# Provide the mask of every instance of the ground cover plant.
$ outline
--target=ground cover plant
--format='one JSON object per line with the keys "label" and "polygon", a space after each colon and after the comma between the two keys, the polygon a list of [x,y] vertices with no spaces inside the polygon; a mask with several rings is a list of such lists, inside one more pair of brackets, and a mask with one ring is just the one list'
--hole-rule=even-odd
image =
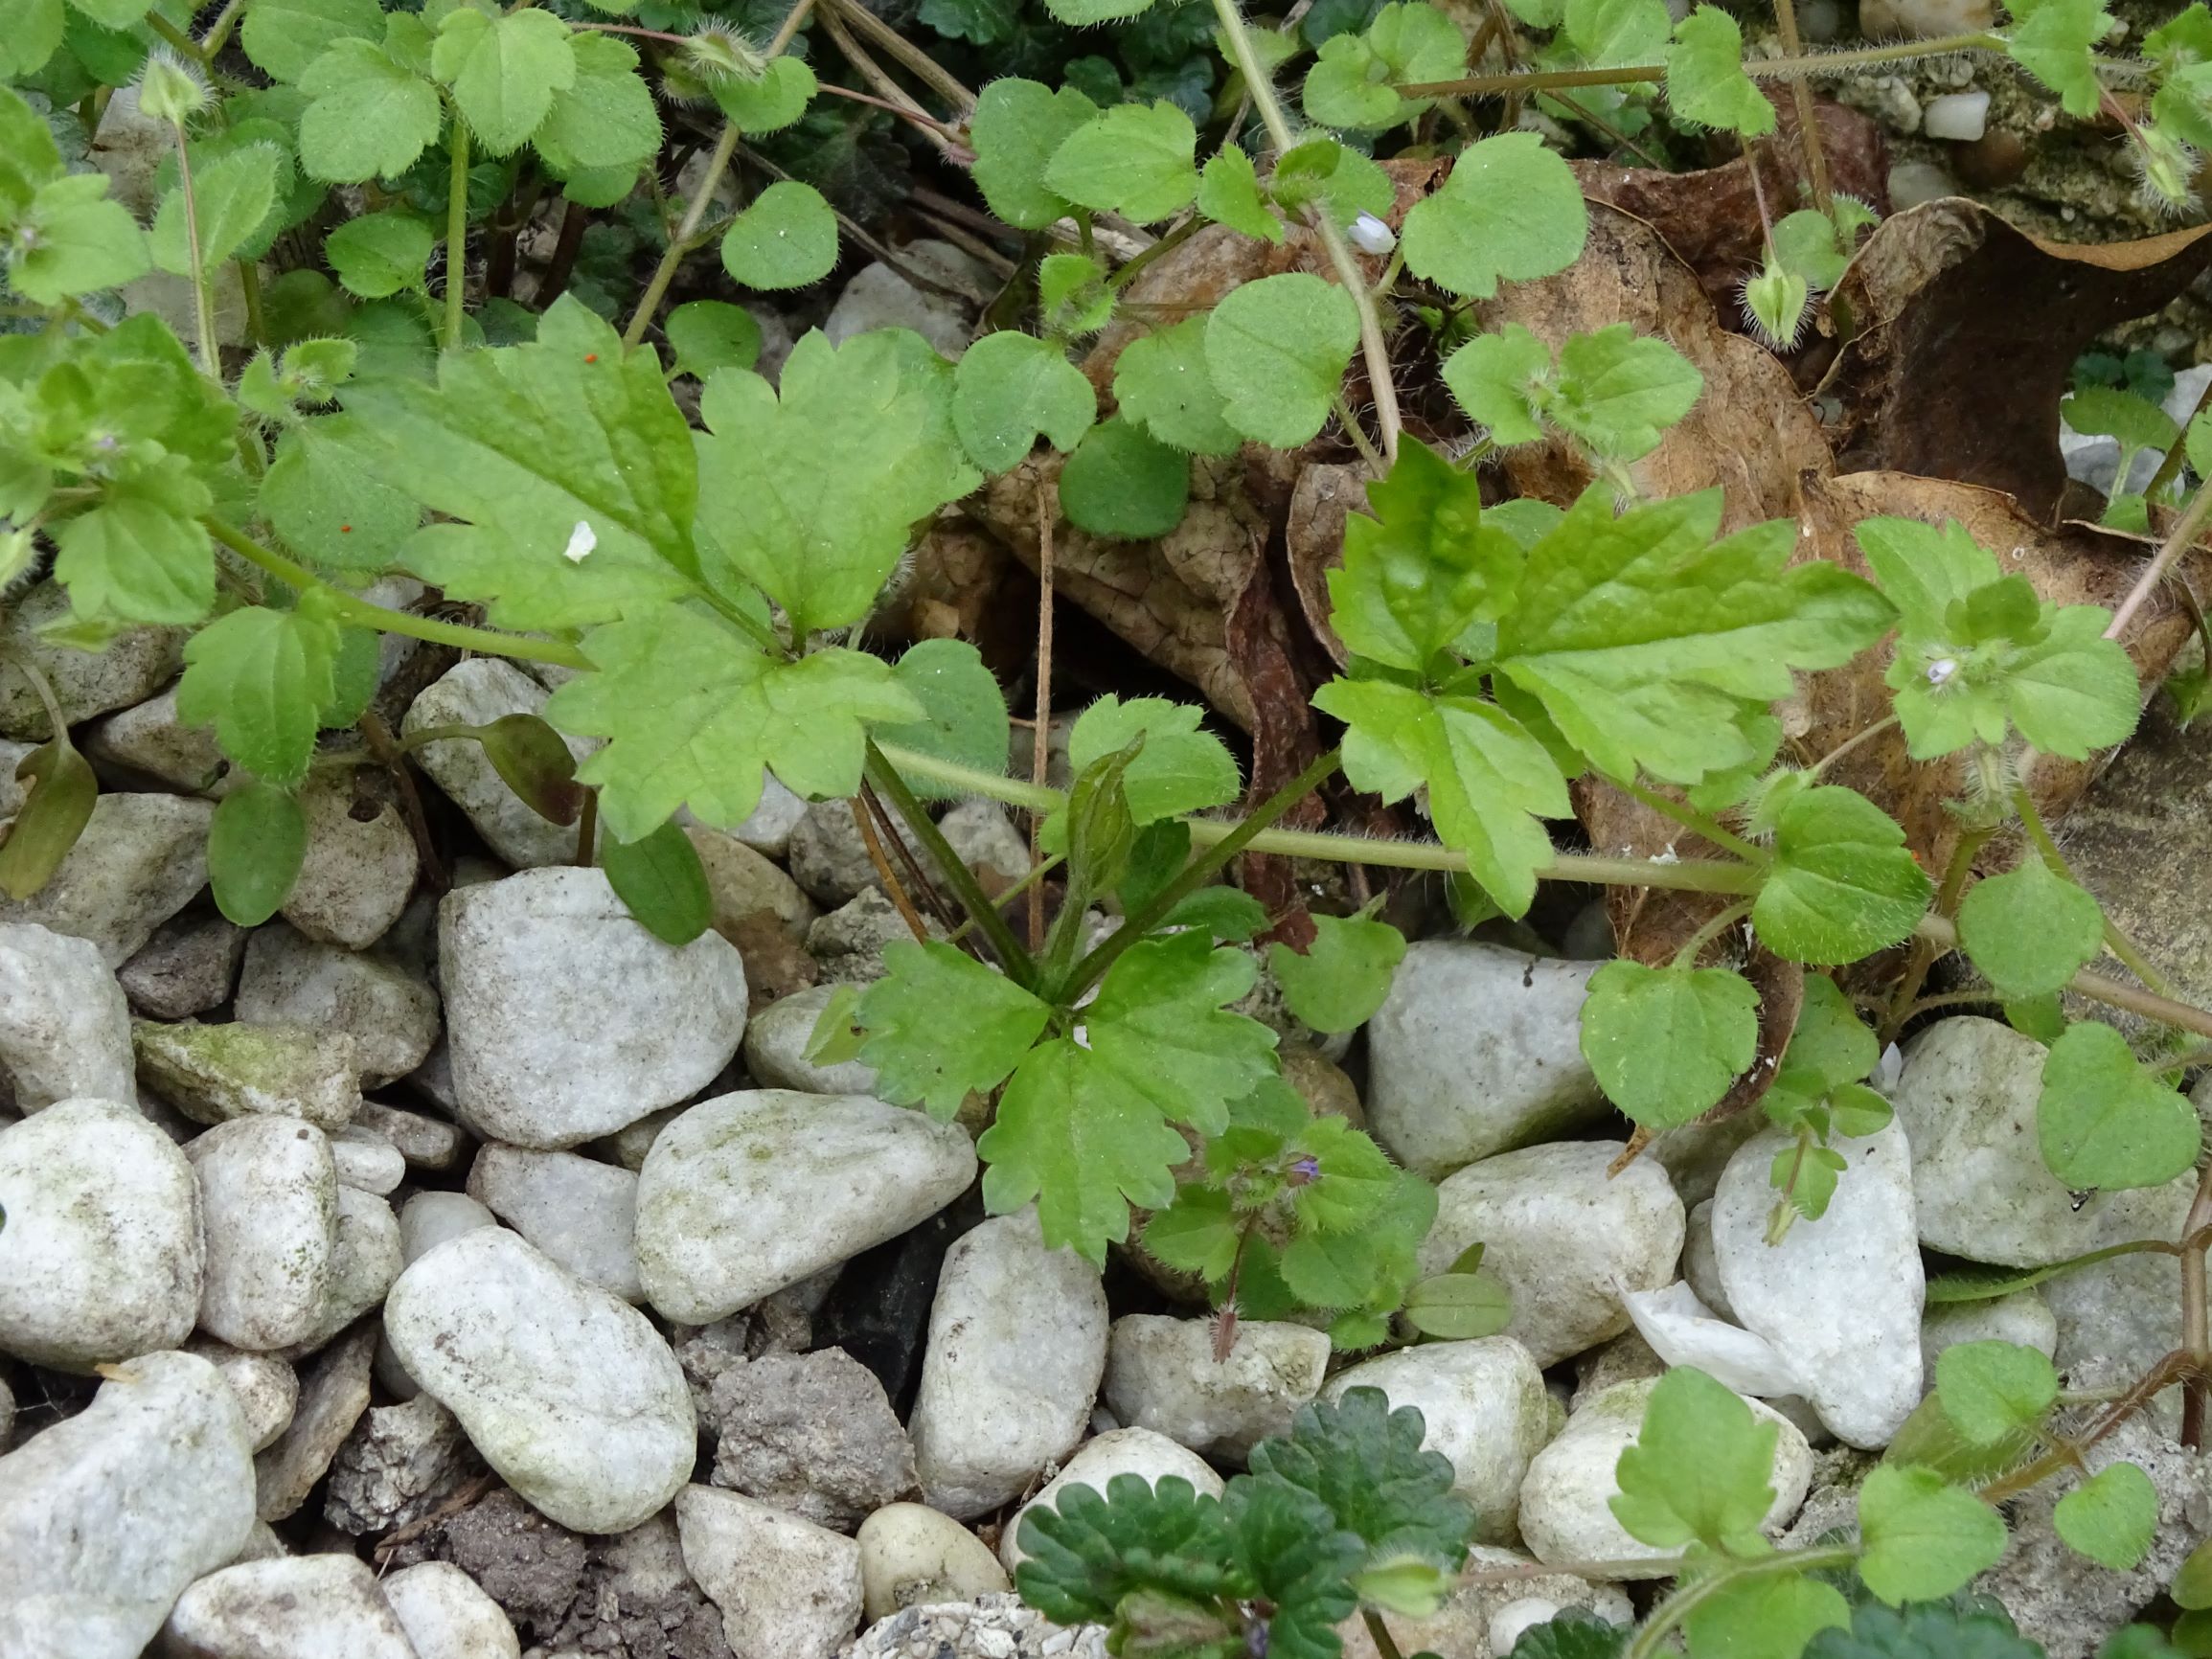
{"label": "ground cover plant", "polygon": [[[2212,1026],[2081,883],[2048,825],[2048,780],[2126,741],[2174,653],[2131,655],[2212,517],[2212,416],[2176,422],[2137,391],[2085,378],[2066,418],[2122,450],[2103,523],[2147,543],[2113,604],[2055,599],[1947,511],[1859,511],[1810,558],[1811,525],[1651,476],[1668,434],[1729,396],[1677,341],[1622,321],[1554,333],[1495,308],[1575,268],[1598,233],[1567,148],[1742,146],[1758,235],[1733,299],[1768,362],[1857,328],[1851,261],[1883,220],[1832,180],[1813,91],[1848,73],[1950,56],[2009,58],[2059,111],[2107,121],[2160,210],[2192,215],[2198,153],[2212,145],[2212,11],[2193,3],[2119,49],[2100,0],[2040,0],[1977,32],[1818,52],[1779,0],[1782,56],[1748,56],[1735,11],[1642,0],[1505,0],[1470,35],[1428,0],[1277,19],[1135,0],[923,5],[934,57],[853,0],[804,0],[781,17],[634,7],[233,0],[209,16],[174,4],[13,0],[0,34],[0,580],[66,594],[43,644],[92,651],[147,624],[191,629],[175,700],[237,769],[207,845],[216,901],[242,926],[279,912],[308,846],[301,793],[347,727],[395,768],[425,742],[468,740],[660,939],[682,945],[712,923],[708,879],[682,825],[739,826],[773,779],[807,800],[849,799],[914,936],[821,1015],[810,1057],[873,1067],[882,1098],[946,1122],[982,1108],[983,1199],[1096,1264],[1125,1247],[1207,1285],[1225,1350],[1241,1319],[1318,1321],[1341,1352],[1502,1330],[1511,1301],[1476,1248],[1424,1274],[1436,1190],[1343,1118],[1311,1114],[1244,1001],[1263,972],[1313,1032],[1351,1032],[1380,1007],[1406,943],[1375,902],[1295,918],[1225,878],[1253,855],[1444,875],[1464,922],[1524,917],[1546,883],[1609,888],[1639,924],[1588,988],[1580,1049],[1638,1138],[1750,1112],[1778,1126],[1768,1239],[1821,1218],[1855,1175],[1846,1148],[1885,1128],[1882,1051],[1928,1011],[1972,1003],[2046,1045],[2036,1127],[2048,1172],[2081,1193],[2157,1188],[2198,1168],[2203,1132],[2179,1082],[2206,1062]],[[1695,1366],[1669,1374],[1618,1468],[1620,1524],[1679,1569],[1632,1633],[1564,1616],[1521,1637],[1528,1655],[2026,1653],[2001,1612],[1954,1598],[2005,1550],[2004,1500],[2057,1482],[2059,1534],[2092,1560],[2132,1566],[2158,1522],[2149,1478],[2084,1457],[2170,1389],[2197,1445],[2209,1378],[2207,1183],[2181,1236],[2116,1246],[2176,1259],[2184,1341],[2127,1389],[2086,1402],[2032,1349],[1967,1343],[1859,1495],[1854,1537],[1779,1551],[1762,1533],[1776,1430]],[[1104,543],[1168,537],[1192,511],[1194,466],[1318,444],[1360,480],[1321,606],[1340,656],[1310,701],[1331,740],[1258,789],[1197,702],[1107,693],[1067,733],[1068,787],[1010,772],[1007,695],[978,650],[953,639],[872,650],[864,630],[925,525],[981,490],[1033,483],[1045,570],[1056,523]],[[1128,1477],[1032,1518],[1021,1592],[1054,1620],[1109,1625],[1115,1653],[1327,1659],[1341,1623],[1437,1606],[1476,1526],[1408,1414],[1358,1390],[1265,1447],[1220,1500]],[[774,381],[756,371],[760,325],[728,300],[668,301],[689,260],[759,295],[817,284],[864,228],[762,148],[855,99],[907,125],[1028,242],[985,333],[953,364],[904,329],[801,337]],[[543,714],[393,735],[370,713],[386,635],[560,670]],[[0,857],[0,891],[26,900],[52,880],[93,814],[99,784],[29,655],[12,662],[49,716]],[[470,258],[556,195],[567,223],[625,227],[639,281],[575,285],[537,311],[471,287]],[[1030,813],[1042,860],[1020,892],[988,892],[934,824],[931,802],[993,799]],[[144,223],[83,161],[123,92],[170,140]],[[2192,1556],[2161,1621],[2116,1637],[2115,1653],[2212,1652],[2212,1565]],[[1144,297],[1186,250],[1235,244],[1243,276],[1199,304]],[[1325,788],[1399,808],[1402,839],[1296,826]],[[1811,750],[1784,705],[1846,680],[1868,693]],[[1990,1300],[2070,1264],[1938,1279],[1931,1300]],[[181,283],[180,327],[112,295],[156,272]],[[396,574],[431,585],[442,605],[380,603],[369,590]],[[1520,487],[1513,458],[1548,457],[1552,489]],[[245,344],[224,349],[224,284],[245,313]],[[2171,686],[2191,714],[2207,695],[2201,668]],[[743,150],[745,199],[718,193]]]}

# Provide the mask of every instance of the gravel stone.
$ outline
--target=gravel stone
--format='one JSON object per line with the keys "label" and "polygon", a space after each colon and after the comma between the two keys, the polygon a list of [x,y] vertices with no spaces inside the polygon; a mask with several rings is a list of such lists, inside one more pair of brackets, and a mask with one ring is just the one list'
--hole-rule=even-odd
{"label": "gravel stone", "polygon": [[919,1489],[913,1449],[876,1375],[840,1350],[829,1349],[807,1354],[768,1354],[724,1367],[711,1387],[711,1415],[718,1433],[712,1482],[835,1530],[850,1530],[875,1511]]}
{"label": "gravel stone", "polygon": [[205,1267],[199,1302],[199,1328],[227,1344],[252,1352],[278,1350],[303,1340],[317,1325],[328,1298],[338,1223],[338,1177],[329,1139],[314,1125],[272,1116],[235,1119],[195,1137],[184,1148],[198,1184],[205,1239]]}
{"label": "gravel stone", "polygon": [[698,854],[707,878],[713,905],[713,925],[727,938],[747,918],[765,912],[801,937],[819,911],[791,876],[769,858],[732,834],[693,824],[684,831]]}
{"label": "gravel stone", "polygon": [[367,1086],[380,1085],[412,1072],[423,1062],[441,1031],[438,998],[427,983],[379,958],[310,940],[279,921],[253,930],[236,997],[236,1018],[255,1025],[287,1024],[342,1033],[353,1039],[355,1059]]}
{"label": "gravel stone", "polygon": [[630,1171],[567,1152],[542,1152],[489,1142],[478,1150],[467,1178],[467,1192],[567,1273],[634,1304],[644,1300],[634,1243],[639,1178]]}
{"label": "gravel stone", "polygon": [[748,1023],[742,1050],[745,1065],[755,1082],[764,1087],[830,1095],[872,1095],[877,1087],[877,1070],[855,1059],[823,1066],[805,1057],[816,1023],[838,987],[824,984],[794,992],[763,1009]]}
{"label": "gravel stone", "polygon": [[[1525,1578],[1499,1584],[1457,1583],[1434,1616],[1420,1621],[1390,1614],[1384,1619],[1402,1654],[1427,1650],[1460,1659],[1508,1659],[1512,1643],[1499,1641],[1507,1611],[1533,1599],[1556,1610],[1578,1606],[1620,1626],[1633,1623],[1633,1608],[1627,1595],[1614,1584],[1598,1582],[1562,1573]],[[1478,1544],[1470,1551],[1467,1566],[1471,1569],[1532,1565],[1535,1558],[1520,1552]],[[1377,1659],[1376,1649],[1362,1621],[1356,1617],[1337,1628],[1343,1643],[1343,1659]]]}
{"label": "gravel stone", "polygon": [[[843,906],[862,893],[879,889],[878,875],[848,802],[842,799],[808,804],[790,833],[784,857],[791,875],[806,893],[831,910]],[[893,811],[892,816],[901,836],[919,859],[927,860],[919,841]]]}
{"label": "gravel stone", "polygon": [[[411,753],[421,767],[468,818],[488,846],[514,870],[567,864],[575,855],[578,830],[543,820],[504,783],[480,741],[455,739],[431,741]],[[514,713],[542,715],[550,693],[513,663],[492,656],[464,659],[416,697],[401,724],[404,735],[428,727],[454,724],[484,725]],[[596,741],[563,738],[574,758],[581,762],[600,746]]]}
{"label": "gravel stone", "polygon": [[694,1578],[722,1613],[724,1635],[736,1659],[833,1659],[856,1629],[863,1606],[859,1546],[854,1540],[769,1506],[713,1487],[686,1486],[676,1494],[675,1507],[683,1557]]}
{"label": "gravel stone", "polygon": [[182,794],[212,792],[229,766],[211,727],[185,725],[178,716],[175,686],[151,697],[88,724],[80,736],[79,745],[85,755],[110,768],[120,768]]}
{"label": "gravel stone", "polygon": [[457,1418],[435,1398],[422,1394],[403,1404],[372,1408],[361,1417],[332,1461],[324,1517],[333,1526],[353,1535],[382,1532],[411,1523],[442,1504],[467,1476],[473,1460]]}
{"label": "gravel stone", "polygon": [[275,1354],[246,1352],[204,1335],[195,1335],[184,1350],[215,1365],[237,1397],[252,1451],[259,1452],[274,1443],[290,1423],[296,1408],[300,1385],[294,1367]]}
{"label": "gravel stone", "polygon": [[353,950],[365,949],[384,937],[405,910],[420,872],[420,851],[399,808],[386,797],[390,786],[380,768],[363,767],[353,769],[317,769],[298,793],[308,835],[300,872],[281,910],[285,920],[309,939]]}
{"label": "gravel stone", "polygon": [[145,944],[116,973],[132,1010],[151,1019],[181,1022],[216,1008],[232,997],[247,943],[247,933],[216,911],[194,906],[163,922]]}
{"label": "gravel stone", "polygon": [[439,1172],[456,1168],[470,1141],[458,1126],[422,1114],[365,1100],[357,1109],[350,1128],[376,1133],[399,1152],[406,1166]]}
{"label": "gravel stone", "polygon": [[989,1546],[960,1523],[923,1503],[892,1503],[878,1510],[861,1524],[855,1538],[860,1547],[865,1616],[871,1622],[885,1619],[904,1607],[932,1602],[964,1602],[1005,1593],[1012,1587],[1008,1574]]}
{"label": "gravel stone", "polygon": [[[80,838],[44,887],[29,898],[14,901],[0,896],[0,923],[38,923],[59,933],[92,941],[109,970],[118,969],[147,943],[157,927],[185,907],[207,884],[206,841],[215,807],[211,802],[165,794],[102,793]],[[6,684],[6,670],[0,670],[0,687]]]}
{"label": "gravel stone", "polygon": [[286,1357],[299,1358],[317,1351],[383,1300],[402,1267],[398,1222],[390,1206],[383,1198],[341,1183],[337,1191],[337,1227],[328,1288],[320,1314],[308,1334],[285,1350]]}
{"label": "gravel stone", "polygon": [[390,1575],[380,1582],[383,1595],[408,1638],[415,1659],[520,1659],[520,1646],[513,1628],[498,1605],[461,1570],[445,1562],[424,1562]]}
{"label": "gravel stone", "polygon": [[369,1404],[371,1365],[377,1334],[373,1326],[362,1326],[326,1349],[301,1379],[297,1409],[283,1438],[256,1457],[258,1518],[271,1523],[287,1518],[298,1511],[316,1483],[321,1480]]}
{"label": "gravel stone", "polygon": [[134,1103],[136,1095],[128,1007],[123,989],[92,943],[34,924],[0,925],[0,1073],[11,1079],[16,1111],[28,1116],[62,1099],[92,1098]]}
{"label": "gravel stone", "polygon": [[371,1566],[350,1555],[320,1554],[252,1561],[230,1567],[194,1582],[178,1601],[160,1635],[160,1659],[418,1659]]}
{"label": "gravel stone", "polygon": [[1070,1631],[1054,1625],[1010,1593],[950,1602],[912,1605],[872,1625],[843,1655],[841,1659],[1106,1659],[1106,1629],[1088,1625]]}
{"label": "gravel stone", "polygon": [[169,1026],[142,1020],[133,1027],[140,1080],[195,1122],[211,1125],[257,1114],[304,1121],[330,1132],[350,1122],[360,1101],[359,1072],[351,1037],[300,1025],[202,1024],[190,1021]]}
{"label": "gravel stone", "polygon": [[339,1183],[376,1196],[387,1196],[398,1189],[406,1174],[406,1161],[388,1140],[355,1123],[339,1129],[331,1138],[331,1150]]}
{"label": "gravel stone", "polygon": [[[438,1244],[468,1231],[498,1226],[497,1218],[484,1206],[465,1193],[430,1191],[410,1195],[398,1215],[402,1270]],[[416,1398],[420,1389],[399,1361],[387,1335],[379,1340],[375,1371],[378,1383],[402,1401]]]}
{"label": "gravel stone", "polygon": [[1214,1321],[1132,1313],[1113,1321],[1101,1398],[1121,1424],[1156,1432],[1206,1457],[1240,1466],[1259,1440],[1287,1434],[1296,1411],[1316,1397],[1325,1375],[1332,1346],[1325,1332],[1290,1322],[1239,1321],[1229,1354],[1216,1358]]}
{"label": "gravel stone", "polygon": [[[150,626],[129,628],[100,651],[81,651],[45,638],[40,630],[70,616],[70,602],[65,588],[49,579],[25,592],[0,622],[0,658],[21,655],[44,675],[66,722],[73,726],[103,714],[127,707],[154,695],[181,669],[185,629]],[[0,737],[36,744],[54,736],[44,706],[26,675],[11,665],[0,667]]]}

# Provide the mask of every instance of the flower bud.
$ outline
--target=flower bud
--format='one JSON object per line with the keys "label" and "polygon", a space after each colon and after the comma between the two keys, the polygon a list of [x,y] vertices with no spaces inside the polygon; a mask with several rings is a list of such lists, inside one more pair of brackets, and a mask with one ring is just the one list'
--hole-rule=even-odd
{"label": "flower bud", "polygon": [[170,48],[156,48],[148,54],[138,83],[141,111],[156,120],[180,125],[208,107],[211,98],[203,68],[187,62]]}

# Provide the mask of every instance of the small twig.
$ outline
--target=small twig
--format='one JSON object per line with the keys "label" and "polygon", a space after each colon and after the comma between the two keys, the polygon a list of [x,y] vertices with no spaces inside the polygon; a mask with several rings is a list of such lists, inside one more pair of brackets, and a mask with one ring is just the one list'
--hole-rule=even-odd
{"label": "small twig", "polygon": [[857,795],[871,814],[878,834],[921,908],[930,913],[941,924],[948,927],[960,921],[959,908],[945,898],[928,875],[907,837],[901,833],[897,823],[873,785],[864,781]]}
{"label": "small twig", "polygon": [[[2203,1249],[2186,1248],[2180,1259],[2183,1351],[2197,1365],[2184,1384],[2180,1443],[2194,1452],[2202,1444],[2206,1401],[2204,1367],[2212,1358],[2212,1340],[2207,1337],[2207,1272]],[[2212,1222],[2212,1162],[2208,1162],[2201,1174],[2199,1187],[2182,1228],[2185,1239]]]}
{"label": "small twig", "polygon": [[[1038,534],[1038,575],[1040,589],[1038,627],[1037,679],[1032,757],[1032,784],[1042,788],[1048,782],[1054,618],[1054,510],[1048,502],[1046,485],[1040,480],[1037,486],[1035,507]],[[1043,949],[1045,926],[1042,886],[1031,887],[1026,906],[1030,947],[1033,952]],[[1029,852],[1034,866],[1040,857],[1039,834],[1044,814],[1031,813]]]}
{"label": "small twig", "polygon": [[[1791,84],[1800,140],[1808,170],[1808,174],[1815,204],[1824,216],[1834,217],[1828,170],[1818,128],[1811,83],[1806,79],[1796,78]],[[1803,54],[1792,0],[1774,0],[1779,33],[1786,55],[1794,57]]]}
{"label": "small twig", "polygon": [[2119,639],[2134,616],[2180,555],[2194,544],[2208,516],[2212,516],[2212,481],[2201,482],[2177,525],[2124,600],[2104,634],[2107,639]]}
{"label": "small twig", "polygon": [[2188,432],[2191,425],[2212,406],[2212,378],[2208,380],[2189,419],[2181,423],[2180,431],[2162,458],[2160,464],[2143,491],[2146,502],[2155,500],[2159,490],[2177,476],[2186,456]]}
{"label": "small twig", "polygon": [[888,53],[964,115],[977,103],[976,95],[928,55],[863,6],[851,0],[831,0],[831,10],[823,14],[826,27],[834,19],[848,22]]}
{"label": "small twig", "polygon": [[887,859],[871,818],[858,797],[855,796],[847,801],[853,819],[880,881],[918,943],[927,943],[929,936],[926,925]]}
{"label": "small twig", "polygon": [[378,1557],[379,1564],[399,1547],[427,1532],[454,1514],[469,1507],[498,1484],[496,1472],[487,1471],[476,1477],[424,1515],[394,1530],[376,1543],[372,1553]]}
{"label": "small twig", "polygon": [[825,8],[819,19],[832,41],[848,61],[891,107],[911,117],[922,135],[949,159],[956,153],[972,154],[955,140],[946,136],[943,125],[931,116],[859,45],[836,10]]}
{"label": "small twig", "polygon": [[595,863],[598,807],[598,792],[594,789],[584,791],[577,827],[577,837],[573,864],[580,867],[589,867]]}
{"label": "small twig", "polygon": [[[1911,1011],[1928,969],[1939,955],[1939,943],[1923,929],[1914,940],[1879,1036],[1883,1046],[1895,1042]],[[1950,927],[1947,919],[1954,912],[1979,849],[1995,833],[1994,830],[1965,830],[1955,843],[1937,893],[1933,915],[1924,920],[1942,920],[1947,930]]]}
{"label": "small twig", "polygon": [[365,711],[356,723],[370,751],[390,777],[428,882],[434,890],[445,891],[450,880],[438,854],[422,804],[401,746],[396,742],[388,725],[373,711]]}

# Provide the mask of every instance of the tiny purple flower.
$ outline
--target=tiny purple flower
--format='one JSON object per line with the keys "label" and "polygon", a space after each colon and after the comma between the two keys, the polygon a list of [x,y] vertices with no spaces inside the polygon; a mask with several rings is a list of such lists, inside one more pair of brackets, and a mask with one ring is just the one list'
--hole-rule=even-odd
{"label": "tiny purple flower", "polygon": [[1318,1178],[1321,1172],[1317,1158],[1311,1155],[1306,1155],[1296,1160],[1291,1167],[1292,1175],[1302,1183],[1309,1183]]}

